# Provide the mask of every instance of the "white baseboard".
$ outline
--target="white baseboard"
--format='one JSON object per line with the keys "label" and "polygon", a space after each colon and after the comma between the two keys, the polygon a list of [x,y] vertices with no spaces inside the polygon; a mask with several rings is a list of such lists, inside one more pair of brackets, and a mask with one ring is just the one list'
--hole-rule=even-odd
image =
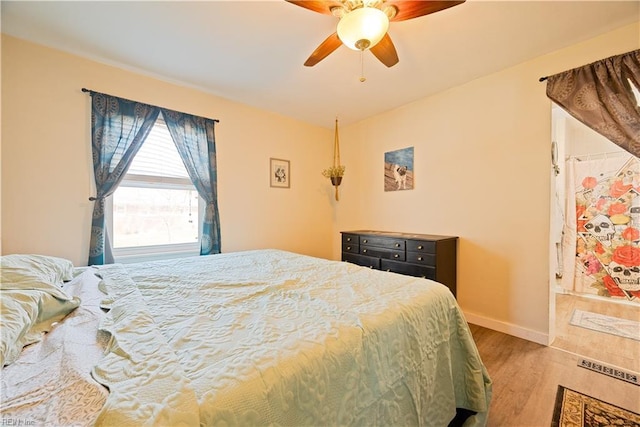
{"label": "white baseboard", "polygon": [[549,335],[544,333],[524,328],[520,326],[505,322],[500,321],[483,316],[463,311],[465,317],[468,323],[474,324],[480,326],[500,332],[520,338],[540,344],[545,346],[549,346]]}

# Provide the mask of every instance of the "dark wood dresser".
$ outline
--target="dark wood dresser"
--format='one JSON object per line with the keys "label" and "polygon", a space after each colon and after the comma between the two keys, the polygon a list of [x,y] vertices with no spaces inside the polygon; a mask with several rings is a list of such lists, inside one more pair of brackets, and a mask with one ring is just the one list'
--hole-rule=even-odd
{"label": "dark wood dresser", "polygon": [[457,246],[458,237],[433,235],[388,232],[365,230],[342,232],[342,260],[367,267],[434,280],[447,286],[455,297],[456,293]]}

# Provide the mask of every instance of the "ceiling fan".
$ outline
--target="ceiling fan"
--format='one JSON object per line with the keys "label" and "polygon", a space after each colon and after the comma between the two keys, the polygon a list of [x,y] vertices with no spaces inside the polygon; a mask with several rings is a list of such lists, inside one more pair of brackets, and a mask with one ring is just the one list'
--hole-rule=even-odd
{"label": "ceiling fan", "polygon": [[305,66],[314,66],[343,44],[351,49],[363,51],[369,49],[386,67],[392,67],[399,61],[395,47],[388,33],[389,22],[404,21],[437,12],[462,3],[466,0],[330,0],[326,1],[306,0],[285,0],[288,2],[315,12],[334,16],[339,18],[336,31],[321,43],[305,62]]}

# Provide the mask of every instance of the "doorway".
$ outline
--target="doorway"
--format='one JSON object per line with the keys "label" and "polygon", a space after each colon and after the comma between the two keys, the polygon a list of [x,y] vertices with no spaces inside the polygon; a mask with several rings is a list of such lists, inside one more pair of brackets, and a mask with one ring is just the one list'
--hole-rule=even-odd
{"label": "doorway", "polygon": [[[616,285],[626,277],[616,277],[619,267],[615,263],[615,251],[640,251],[637,236],[632,236],[627,229],[640,229],[636,219],[631,213],[640,196],[636,196],[635,186],[640,187],[640,164],[638,159],[575,119],[557,106],[553,104],[552,115],[551,220],[550,235],[550,345],[557,348],[624,369],[640,372],[640,341],[629,335],[621,334],[626,327],[640,321],[640,293],[626,291],[634,287],[625,283],[620,287]],[[614,192],[610,187],[622,179],[624,185]],[[622,241],[621,233],[626,233],[626,241]],[[584,326],[598,326],[599,331]]]}

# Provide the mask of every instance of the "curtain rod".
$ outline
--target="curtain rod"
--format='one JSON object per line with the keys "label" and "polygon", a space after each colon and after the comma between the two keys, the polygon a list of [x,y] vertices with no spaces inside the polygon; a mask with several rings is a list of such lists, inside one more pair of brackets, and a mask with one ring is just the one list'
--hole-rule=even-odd
{"label": "curtain rod", "polygon": [[[102,92],[97,92],[83,87],[82,89],[81,87],[81,91],[87,93],[100,93]],[[219,120],[217,119],[210,119],[212,120],[216,123],[219,123]],[[158,107],[161,108],[166,108],[164,107]],[[109,95],[112,96],[114,95]],[[149,103],[148,105],[150,105]]]}

